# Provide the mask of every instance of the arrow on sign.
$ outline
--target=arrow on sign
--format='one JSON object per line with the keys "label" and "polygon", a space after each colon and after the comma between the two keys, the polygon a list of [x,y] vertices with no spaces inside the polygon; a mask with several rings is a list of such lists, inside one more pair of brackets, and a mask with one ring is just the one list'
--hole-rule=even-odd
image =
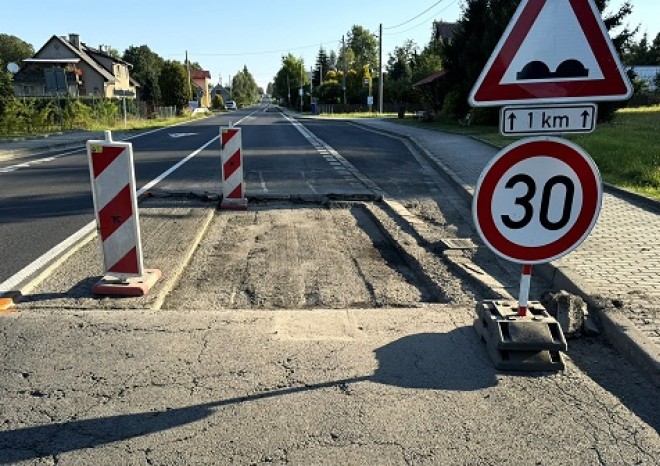
{"label": "arrow on sign", "polygon": [[508,118],[510,123],[510,129],[508,130],[513,131],[514,129],[514,125],[515,121],[517,118],[515,114],[513,113],[512,112]]}
{"label": "arrow on sign", "polygon": [[586,110],[585,109],[581,115],[583,117],[583,121],[582,125],[585,129],[587,127],[588,119],[590,116],[590,112]]}

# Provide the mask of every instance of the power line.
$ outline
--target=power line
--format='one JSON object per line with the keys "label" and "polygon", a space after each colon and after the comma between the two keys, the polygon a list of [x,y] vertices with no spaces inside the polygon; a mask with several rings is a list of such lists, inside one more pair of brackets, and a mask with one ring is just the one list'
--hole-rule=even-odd
{"label": "power line", "polygon": [[427,25],[429,20],[438,14],[443,12],[449,8],[457,2],[457,0],[454,0],[451,2],[442,9],[434,13],[430,16],[426,18],[412,27],[408,29],[402,31],[394,32],[387,33],[386,35],[390,36],[402,34],[413,30],[423,25]]}
{"label": "power line", "polygon": [[190,51],[191,55],[202,56],[235,56],[256,55],[260,55],[288,53],[292,51],[303,50],[335,43],[337,41],[335,40],[318,43],[292,48],[273,50],[253,52],[222,53],[199,53]]}
{"label": "power line", "polygon": [[382,29],[388,30],[397,28],[406,24],[418,18],[432,9],[439,4],[445,0],[438,0],[438,1],[428,8],[417,15],[401,23],[394,26],[386,27]]}

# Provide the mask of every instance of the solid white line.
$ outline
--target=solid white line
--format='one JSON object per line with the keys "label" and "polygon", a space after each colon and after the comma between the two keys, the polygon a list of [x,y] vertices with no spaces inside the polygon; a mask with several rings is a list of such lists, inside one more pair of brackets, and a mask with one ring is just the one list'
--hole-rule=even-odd
{"label": "solid white line", "polygon": [[[10,291],[16,291],[16,287],[31,277],[37,274],[39,270],[46,266],[68,249],[74,245],[96,229],[96,221],[94,220],[86,225],[35,260],[8,279],[0,284],[0,293]],[[147,184],[135,194],[139,196],[150,189],[203,150],[219,138],[219,134],[169,169]],[[235,126],[239,124],[246,118],[257,112],[255,111],[236,122]],[[162,130],[163,128],[159,128],[155,130],[135,136],[136,137]]]}
{"label": "solid white line", "polygon": [[38,270],[50,263],[64,251],[78,242],[93,231],[96,226],[96,222],[92,221],[38,258],[8,279],[4,282],[0,284],[0,293],[10,291],[16,291],[17,286],[30,277],[36,274]]}
{"label": "solid white line", "polygon": [[218,135],[213,138],[179,162],[148,183],[137,192],[138,197],[143,194],[183,165],[198,154],[212,143],[217,140],[221,137]]}

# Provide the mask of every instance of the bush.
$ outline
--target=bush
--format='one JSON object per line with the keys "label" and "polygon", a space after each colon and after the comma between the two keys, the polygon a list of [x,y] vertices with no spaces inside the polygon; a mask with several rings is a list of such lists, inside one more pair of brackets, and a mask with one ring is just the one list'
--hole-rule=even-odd
{"label": "bush", "polygon": [[224,100],[221,94],[217,93],[213,98],[211,102],[211,108],[214,110],[220,110],[224,108]]}
{"label": "bush", "polygon": [[497,126],[499,123],[499,108],[488,108],[481,107],[472,109],[472,124],[478,125],[493,126]]}
{"label": "bush", "polygon": [[65,107],[63,112],[64,118],[63,126],[68,129],[86,129],[91,126],[93,112],[91,108],[80,101],[76,99],[75,100],[71,99],[66,101]]}
{"label": "bush", "polygon": [[97,121],[99,123],[103,125],[110,126],[114,125],[117,121],[119,117],[119,108],[116,103],[116,102],[109,99],[103,99],[94,105],[94,117]]}
{"label": "bush", "polygon": [[441,116],[445,119],[452,121],[458,118],[463,117],[459,113],[459,103],[458,101],[460,94],[458,90],[452,90],[446,94],[443,103],[441,111]]}

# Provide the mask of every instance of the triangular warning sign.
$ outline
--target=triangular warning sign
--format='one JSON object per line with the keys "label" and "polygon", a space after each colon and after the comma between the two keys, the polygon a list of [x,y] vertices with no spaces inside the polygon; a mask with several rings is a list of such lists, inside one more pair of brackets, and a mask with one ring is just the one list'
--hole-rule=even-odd
{"label": "triangular warning sign", "polygon": [[497,106],[515,103],[547,103],[624,100],[632,96],[632,88],[626,76],[597,9],[591,0],[522,0],[470,94],[469,101],[472,106]]}

